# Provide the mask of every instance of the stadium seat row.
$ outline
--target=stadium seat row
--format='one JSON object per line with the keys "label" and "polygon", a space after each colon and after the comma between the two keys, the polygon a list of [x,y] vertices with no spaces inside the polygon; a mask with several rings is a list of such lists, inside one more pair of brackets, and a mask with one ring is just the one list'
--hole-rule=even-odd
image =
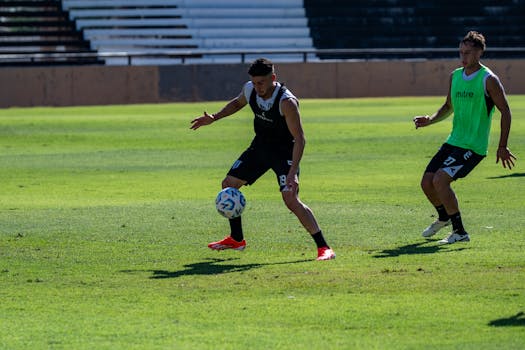
{"label": "stadium seat row", "polygon": [[[254,0],[250,1],[230,0],[221,1],[201,0],[184,1],[176,0],[63,0],[63,7],[69,11],[70,19],[76,22],[77,29],[81,30],[93,49],[101,53],[124,52],[156,53],[195,50],[219,50],[242,51],[254,49],[272,51],[280,49],[314,49],[302,3],[298,0]],[[223,62],[240,61],[240,54],[217,54],[201,55],[185,60],[196,63]],[[143,58],[133,59],[133,64],[168,64],[181,62],[180,58]],[[277,61],[300,60],[301,56],[297,54],[266,55]],[[126,58],[107,58],[106,64],[123,64]]]}

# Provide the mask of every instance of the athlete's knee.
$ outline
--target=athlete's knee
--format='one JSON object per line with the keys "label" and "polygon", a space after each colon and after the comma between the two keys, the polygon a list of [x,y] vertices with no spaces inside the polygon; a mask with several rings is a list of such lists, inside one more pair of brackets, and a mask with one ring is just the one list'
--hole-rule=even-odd
{"label": "athlete's knee", "polygon": [[422,178],[420,184],[423,191],[426,192],[434,189],[433,181],[434,177],[434,173],[425,173]]}
{"label": "athlete's knee", "polygon": [[440,169],[435,174],[432,179],[432,183],[433,187],[439,190],[439,189],[448,188],[453,180],[453,178],[448,174],[444,171]]}
{"label": "athlete's knee", "polygon": [[229,175],[227,175],[223,180],[221,184],[222,188],[232,187],[237,188],[238,188],[242,187],[245,183],[244,181]]}
{"label": "athlete's knee", "polygon": [[298,208],[302,206],[302,204],[298,198],[296,194],[290,191],[283,191],[282,193],[282,197],[285,204],[287,208],[293,212],[295,212]]}
{"label": "athlete's knee", "polygon": [[231,184],[231,182],[228,177],[225,177],[222,181],[221,186],[223,187],[221,188],[233,187],[229,184]]}

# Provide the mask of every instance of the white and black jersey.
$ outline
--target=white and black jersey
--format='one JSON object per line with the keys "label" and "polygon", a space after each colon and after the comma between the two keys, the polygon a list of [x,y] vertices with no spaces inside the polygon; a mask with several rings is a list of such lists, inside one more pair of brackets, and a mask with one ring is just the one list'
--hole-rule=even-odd
{"label": "white and black jersey", "polygon": [[227,174],[246,181],[248,185],[252,184],[268,170],[272,169],[276,175],[278,184],[281,191],[286,187],[286,180],[292,161],[294,142],[293,137],[289,130],[284,117],[280,108],[280,102],[284,99],[292,98],[297,101],[297,98],[282,84],[277,83],[276,87],[270,99],[264,100],[258,96],[250,81],[244,87],[244,94],[254,113],[254,123],[255,137],[249,146],[234,163]]}
{"label": "white and black jersey", "polygon": [[282,145],[289,145],[293,144],[293,137],[290,132],[287,125],[281,109],[281,100],[292,98],[297,101],[297,98],[282,84],[276,82],[276,87],[272,95],[269,99],[265,100],[258,96],[253,86],[252,82],[247,82],[244,87],[243,92],[254,114],[254,129],[256,136],[256,140],[260,142],[273,144],[278,143]]}

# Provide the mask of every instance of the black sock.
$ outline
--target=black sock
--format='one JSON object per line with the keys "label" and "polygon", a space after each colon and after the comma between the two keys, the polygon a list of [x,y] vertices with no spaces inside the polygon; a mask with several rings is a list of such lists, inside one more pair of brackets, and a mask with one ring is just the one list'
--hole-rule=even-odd
{"label": "black sock", "polygon": [[458,212],[449,216],[452,222],[453,230],[454,232],[459,234],[461,235],[466,234],[465,230],[463,226],[460,212]]}
{"label": "black sock", "polygon": [[317,248],[325,247],[329,247],[328,246],[323,236],[322,231],[320,231],[312,235],[312,236],[317,246]]}
{"label": "black sock", "polygon": [[230,226],[231,230],[231,236],[234,240],[238,242],[242,242],[243,240],[242,221],[240,216],[238,217],[233,219],[229,219]]}
{"label": "black sock", "polygon": [[437,211],[439,217],[439,221],[448,221],[450,217],[449,216],[446,211],[444,205],[440,205],[435,207]]}

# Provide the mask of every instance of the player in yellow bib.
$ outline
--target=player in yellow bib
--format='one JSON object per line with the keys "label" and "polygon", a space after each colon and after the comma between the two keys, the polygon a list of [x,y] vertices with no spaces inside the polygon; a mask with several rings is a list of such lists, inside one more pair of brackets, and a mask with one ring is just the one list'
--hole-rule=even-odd
{"label": "player in yellow bib", "polygon": [[479,62],[486,47],[484,35],[471,30],[461,41],[459,50],[462,66],[451,73],[448,95],[444,104],[431,116],[415,116],[414,121],[416,128],[425,127],[440,121],[454,113],[452,132],[440,149],[432,159],[425,170],[421,183],[422,188],[429,201],[435,206],[439,218],[423,231],[422,235],[427,238],[434,235],[441,229],[452,224],[452,232],[445,238],[439,241],[440,244],[449,244],[457,242],[467,242],[471,240],[463,226],[457,198],[450,185],[455,180],[466,176],[487,154],[491,122],[495,106],[501,113],[501,130],[496,159],[497,164],[501,159],[502,167],[512,169],[516,158],[507,147],[511,123],[511,113],[504,89],[498,77],[488,68]]}

